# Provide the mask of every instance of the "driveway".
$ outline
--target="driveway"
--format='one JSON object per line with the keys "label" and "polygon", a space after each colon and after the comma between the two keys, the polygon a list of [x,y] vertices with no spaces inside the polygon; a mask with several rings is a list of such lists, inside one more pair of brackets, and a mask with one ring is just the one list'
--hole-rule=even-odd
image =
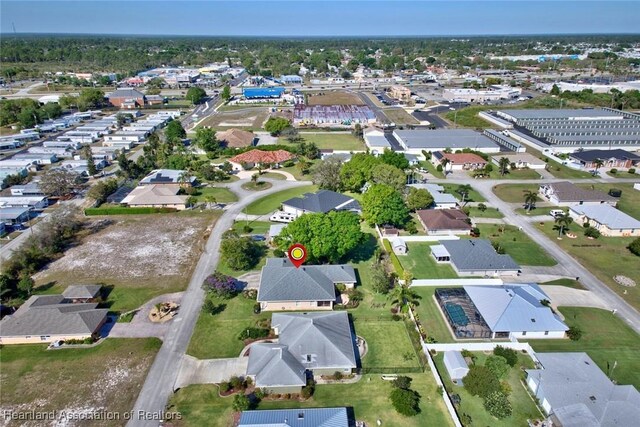
{"label": "driveway", "polygon": [[184,292],[173,293],[161,295],[150,300],[138,309],[138,311],[133,318],[131,322],[127,323],[114,323],[111,328],[103,331],[110,337],[115,338],[138,338],[155,337],[163,339],[169,328],[172,320],[168,320],[162,323],[152,322],[149,318],[149,314],[152,308],[158,303],[171,302],[180,304]]}
{"label": "driveway", "polygon": [[259,289],[260,280],[261,276],[261,272],[257,271],[258,272],[251,272],[244,274],[237,279],[241,286],[243,290],[246,289]]}
{"label": "driveway", "polygon": [[222,359],[197,359],[192,356],[185,355],[174,386],[175,390],[193,384],[207,384],[218,383],[229,380],[233,376],[245,376],[249,357],[228,358]]}
{"label": "driveway", "polygon": [[609,305],[591,291],[571,288],[565,286],[547,285],[542,285],[541,287],[549,296],[554,307],[563,306],[588,307],[599,308],[609,310],[611,309]]}

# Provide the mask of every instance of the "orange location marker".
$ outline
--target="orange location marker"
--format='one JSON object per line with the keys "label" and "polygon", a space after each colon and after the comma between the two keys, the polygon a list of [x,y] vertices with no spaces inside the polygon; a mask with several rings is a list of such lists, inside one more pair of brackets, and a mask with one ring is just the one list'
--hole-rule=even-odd
{"label": "orange location marker", "polygon": [[288,255],[289,259],[294,266],[298,268],[303,264],[307,257],[307,250],[303,245],[299,244],[293,244],[288,250]]}

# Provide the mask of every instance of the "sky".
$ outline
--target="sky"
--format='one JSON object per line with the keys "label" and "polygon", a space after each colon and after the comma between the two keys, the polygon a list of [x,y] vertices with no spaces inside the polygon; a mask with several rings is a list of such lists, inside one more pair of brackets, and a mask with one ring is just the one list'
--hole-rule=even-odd
{"label": "sky", "polygon": [[564,1],[560,0],[450,1],[415,0],[411,1],[322,1],[306,0],[284,1],[186,1],[140,0],[120,1],[100,0],[64,1],[0,0],[0,33],[11,33],[30,33],[129,34],[158,35],[261,36],[415,36],[513,34],[640,33],[640,1]]}

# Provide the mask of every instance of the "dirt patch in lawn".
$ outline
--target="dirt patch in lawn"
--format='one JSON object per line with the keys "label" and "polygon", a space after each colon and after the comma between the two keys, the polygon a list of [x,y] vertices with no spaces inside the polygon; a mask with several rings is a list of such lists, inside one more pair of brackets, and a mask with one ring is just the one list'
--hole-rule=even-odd
{"label": "dirt patch in lawn", "polygon": [[364,103],[360,97],[355,93],[340,91],[327,91],[308,95],[308,105],[312,106],[315,105],[364,105]]}
{"label": "dirt patch in lawn", "polygon": [[56,281],[59,285],[88,282],[99,282],[130,287],[142,287],[147,286],[173,288],[185,286],[202,251],[217,216],[202,215],[162,214],[160,215],[142,215],[134,217],[111,217],[107,220],[101,219],[92,220],[93,225],[106,220],[109,224],[83,238],[80,244],[66,251],[63,257],[50,264],[47,268],[33,277],[40,284]]}

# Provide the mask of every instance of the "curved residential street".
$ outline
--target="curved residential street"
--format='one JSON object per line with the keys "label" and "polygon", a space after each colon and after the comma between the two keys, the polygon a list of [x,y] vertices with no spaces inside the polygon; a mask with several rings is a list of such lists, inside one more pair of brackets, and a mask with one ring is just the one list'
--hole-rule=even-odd
{"label": "curved residential street", "polygon": [[[256,192],[244,190],[240,187],[247,180],[242,180],[231,183],[226,187],[238,195],[240,201],[229,205],[223,214],[217,221],[184,294],[178,316],[173,320],[165,336],[163,344],[153,363],[133,409],[133,417],[127,425],[133,427],[158,425],[157,415],[164,411],[169,398],[173,392],[181,365],[203,302],[205,293],[201,285],[208,274],[215,270],[219,260],[219,250],[222,233],[231,227],[238,214],[248,205],[254,201],[279,191],[299,186],[310,185],[309,181],[296,181],[262,179],[273,184],[270,189]],[[156,420],[152,419],[156,413]]]}

